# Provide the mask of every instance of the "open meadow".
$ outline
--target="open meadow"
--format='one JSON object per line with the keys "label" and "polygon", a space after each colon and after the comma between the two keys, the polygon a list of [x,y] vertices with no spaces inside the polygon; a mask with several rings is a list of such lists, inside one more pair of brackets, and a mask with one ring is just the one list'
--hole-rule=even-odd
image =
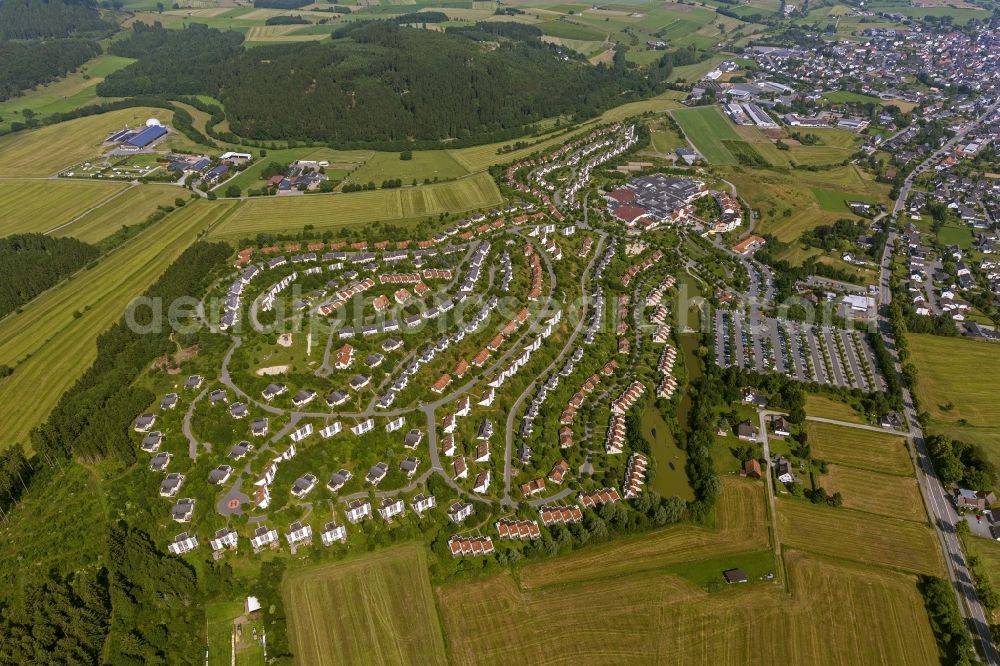
{"label": "open meadow", "polygon": [[817,422],[808,422],[806,429],[810,446],[814,457],[831,463],[835,463],[873,471],[901,475],[913,475],[913,465],[903,437],[886,433],[881,433]]}
{"label": "open meadow", "polygon": [[298,663],[316,665],[331,664],[442,664],[446,662],[445,649],[427,571],[426,550],[419,545],[407,545],[364,554],[360,559],[295,570],[282,583],[288,617],[288,631]]}
{"label": "open meadow", "polygon": [[203,232],[226,217],[235,205],[230,202],[196,202],[173,213],[100,259],[96,266],[85,270],[42,294],[26,305],[21,313],[9,315],[0,322],[0,362],[14,368],[13,374],[0,381],[0,399],[6,406],[4,443],[21,442],[28,445],[27,436],[31,428],[43,421],[61,396],[92,362],[96,354],[95,341],[98,335],[121,317],[128,303],[152,284],[175,259]]}
{"label": "open meadow", "polygon": [[843,507],[833,508],[799,499],[779,499],[776,504],[780,539],[785,546],[839,559],[845,559],[870,565],[904,570],[909,572],[942,576],[945,570],[942,552],[935,533],[928,525],[906,520],[864,513]]}
{"label": "open meadow", "polygon": [[501,196],[490,174],[483,172],[460,179],[443,183],[406,188],[384,189],[343,194],[251,198],[241,203],[234,214],[212,231],[212,237],[234,239],[252,237],[259,233],[297,232],[308,224],[320,231],[358,224],[416,218],[444,213],[458,213],[498,205],[501,201]]}
{"label": "open meadow", "polygon": [[888,186],[876,183],[851,164],[818,172],[797,170],[787,172],[755,169],[747,170],[736,167],[726,178],[735,184],[741,196],[753,208],[760,210],[762,216],[756,230],[774,235],[781,241],[792,244],[791,250],[797,249],[795,242],[803,232],[824,224],[830,224],[838,219],[852,216],[848,213],[823,209],[813,188],[842,191],[847,198],[855,196],[881,202],[887,201]]}
{"label": "open meadow", "polygon": [[41,233],[53,230],[120,194],[128,187],[124,183],[39,179],[35,180],[0,180],[0,237],[18,233]]}
{"label": "open meadow", "polygon": [[850,405],[822,396],[814,394],[807,394],[805,411],[810,416],[833,419],[842,421],[862,424],[865,423],[864,418]]}
{"label": "open meadow", "polygon": [[166,109],[143,107],[134,107],[76,119],[53,125],[0,137],[0,177],[37,177],[54,175],[64,169],[96,156],[105,138],[112,132],[126,126],[133,127],[139,126],[148,118],[156,118],[169,125],[174,113]]}
{"label": "open meadow", "polygon": [[940,434],[981,446],[993,464],[1000,467],[1000,407],[989,381],[973,381],[970,377],[1000,377],[1000,355],[991,343],[955,337],[945,337],[923,334],[911,334],[907,337],[912,360],[918,371],[916,392],[921,408],[929,413],[931,421],[927,429],[929,434]]}
{"label": "open meadow", "polygon": [[[833,562],[795,552],[786,553],[790,595],[774,582],[729,587],[710,594],[678,577],[654,569],[629,571],[627,553],[608,552],[611,560],[624,559],[625,573],[564,586],[558,578],[543,590],[524,589],[506,572],[488,579],[442,586],[438,591],[451,661],[457,664],[541,662],[548,664],[605,663],[735,664],[809,663],[814,664],[878,663],[938,664],[937,647],[912,576]],[[865,641],[856,640],[858,626],[865,626]]]}
{"label": "open meadow", "polygon": [[1000,427],[1000,403],[997,399],[995,388],[987,381],[974,381],[972,377],[1000,377],[1000,356],[995,345],[957,337],[945,337],[923,334],[912,334],[907,337],[913,361],[918,371],[918,385],[916,390],[922,409],[928,411],[932,418],[947,422],[964,420],[974,425]]}
{"label": "open meadow", "polygon": [[[132,225],[141,223],[160,206],[173,206],[178,196],[186,201],[191,194],[187,191],[174,186],[149,184],[132,187],[76,219],[71,223],[62,225],[51,231],[54,236],[71,236],[88,243],[96,243],[118,230],[124,225]],[[96,185],[88,182],[89,187]]]}

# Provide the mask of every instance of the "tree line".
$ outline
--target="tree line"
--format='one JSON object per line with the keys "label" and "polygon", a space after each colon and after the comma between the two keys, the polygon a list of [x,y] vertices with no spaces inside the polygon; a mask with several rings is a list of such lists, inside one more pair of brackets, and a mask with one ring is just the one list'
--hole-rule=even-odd
{"label": "tree line", "polygon": [[0,317],[5,316],[97,258],[100,253],[97,248],[71,237],[52,237],[41,233],[11,235],[0,239]]}
{"label": "tree line", "polygon": [[[50,464],[71,457],[93,462],[112,456],[127,465],[135,460],[135,448],[128,435],[132,420],[155,398],[147,389],[133,386],[132,382],[149,363],[173,348],[170,338],[171,329],[164,313],[156,313],[144,308],[135,313],[135,322],[141,326],[153,328],[157,323],[156,332],[140,333],[131,329],[123,318],[98,338],[96,361],[60,400],[46,422],[31,431],[31,446],[42,460]],[[231,250],[226,244],[198,242],[186,250],[144,295],[167,304],[180,297],[201,293],[206,285],[207,275],[227,257]]]}

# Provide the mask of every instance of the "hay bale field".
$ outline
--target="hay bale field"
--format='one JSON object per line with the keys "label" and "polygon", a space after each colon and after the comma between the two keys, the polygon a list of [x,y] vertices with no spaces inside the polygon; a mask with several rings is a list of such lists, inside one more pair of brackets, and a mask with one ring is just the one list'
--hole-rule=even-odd
{"label": "hay bale field", "polygon": [[123,183],[60,180],[0,180],[0,211],[4,211],[0,219],[0,237],[18,233],[43,233],[54,229],[120,193],[128,186]]}
{"label": "hay bale field", "polygon": [[916,478],[912,476],[900,476],[840,465],[833,464],[828,466],[828,474],[817,477],[817,483],[826,489],[828,493],[841,492],[843,496],[843,506],[865,512],[927,523],[927,516]]}
{"label": "hay bale field", "polygon": [[283,594],[288,615],[288,631],[298,663],[306,664],[440,664],[446,662],[445,649],[428,575],[425,549],[415,545],[407,545],[365,554],[361,559],[295,570],[283,580]]}
{"label": "hay bale field", "polygon": [[718,528],[714,530],[690,525],[679,525],[632,538],[617,540],[611,544],[582,550],[566,556],[532,565],[521,572],[520,583],[527,588],[543,587],[554,582],[565,583],[615,576],[647,569],[660,569],[666,565],[695,560],[710,554],[714,557],[767,548],[769,542],[762,484],[730,477],[723,477],[724,490],[717,505]]}
{"label": "hay bale field", "polygon": [[187,200],[190,193],[177,187],[162,185],[142,185],[131,188],[70,223],[53,230],[52,234],[56,236],[71,236],[88,243],[95,243],[103,239],[123,226],[141,223],[160,206],[173,206],[177,196]]}
{"label": "hay bale field", "polygon": [[8,316],[0,322],[0,362],[14,367],[14,373],[0,383],[0,401],[6,405],[4,445],[18,441],[28,445],[27,435],[30,429],[45,419],[60,397],[92,363],[96,354],[95,341],[98,335],[121,317],[128,303],[152,284],[174,260],[204,231],[224,218],[233,208],[231,201],[210,205],[206,202],[195,202],[142,232],[100,260],[96,266],[45,292],[26,305],[21,313]]}
{"label": "hay bale field", "polygon": [[808,422],[806,430],[813,457],[830,462],[880,472],[901,475],[913,475],[913,465],[903,437],[886,433],[881,433],[817,422]]}
{"label": "hay bale field", "polygon": [[859,512],[845,507],[833,508],[795,499],[779,499],[777,503],[778,529],[782,543],[790,547],[827,556],[883,567],[896,568],[911,572],[944,576],[943,556],[936,536],[929,526],[911,521]]}
{"label": "hay bale field", "polygon": [[141,125],[146,119],[154,117],[169,125],[174,113],[164,109],[144,107],[135,107],[94,115],[0,137],[0,177],[34,177],[49,176],[97,155],[104,139],[112,132],[125,126],[134,127]]}
{"label": "hay bale field", "polygon": [[335,229],[345,226],[381,221],[408,219],[438,214],[443,212],[458,213],[498,205],[502,197],[488,173],[480,173],[454,181],[418,187],[368,191],[346,194],[251,198],[240,204],[235,213],[213,231],[212,237],[235,239],[254,236],[261,232],[286,232],[299,230],[305,225],[313,225],[316,230]]}
{"label": "hay bale field", "polygon": [[[509,574],[441,587],[438,593],[452,664],[504,663],[657,663],[686,664],[807,663],[814,664],[877,663],[938,664],[937,647],[912,576],[843,564],[793,552],[786,557],[791,595],[785,593],[779,585],[763,583],[732,587],[710,595],[676,577],[653,570],[537,591],[521,589]],[[858,626],[865,626],[865,640],[857,640]]]}

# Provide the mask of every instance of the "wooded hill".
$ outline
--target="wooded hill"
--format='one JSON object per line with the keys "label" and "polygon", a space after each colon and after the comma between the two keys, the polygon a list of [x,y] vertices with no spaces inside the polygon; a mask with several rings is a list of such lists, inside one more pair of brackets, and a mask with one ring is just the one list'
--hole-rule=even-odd
{"label": "wooded hill", "polygon": [[408,141],[492,141],[508,138],[540,119],[560,115],[586,119],[613,105],[656,92],[663,77],[655,70],[639,68],[618,57],[611,66],[592,66],[581,58],[563,56],[525,27],[491,23],[444,33],[400,26],[391,21],[354,22],[334,33],[332,41],[264,46],[248,50],[239,45],[240,35],[196,26],[177,31],[137,25],[131,38],[112,45],[112,53],[139,58],[139,62],[109,76],[97,89],[102,96],[209,94],[223,101],[232,131],[243,137],[260,140],[287,139],[317,141],[349,145]]}
{"label": "wooded hill", "polygon": [[102,51],[95,39],[106,36],[117,30],[116,26],[103,20],[94,0],[0,0],[0,101],[17,96],[22,91],[65,75]]}

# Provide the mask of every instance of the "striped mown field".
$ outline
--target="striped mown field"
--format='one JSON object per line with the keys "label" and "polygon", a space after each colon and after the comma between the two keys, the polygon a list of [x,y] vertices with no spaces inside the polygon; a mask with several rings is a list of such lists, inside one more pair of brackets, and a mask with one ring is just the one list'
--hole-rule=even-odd
{"label": "striped mown field", "polygon": [[96,243],[119,229],[124,225],[132,225],[141,223],[160,206],[174,206],[175,199],[179,197],[187,201],[190,193],[183,189],[167,185],[140,185],[131,188],[68,224],[51,231],[54,236],[71,236],[88,243]]}
{"label": "striped mown field", "polygon": [[818,459],[830,462],[878,472],[913,476],[913,465],[909,454],[905,447],[905,440],[900,436],[875,432],[818,422],[808,422],[806,430],[813,455]]}
{"label": "striped mown field", "polygon": [[826,556],[850,560],[874,566],[902,569],[909,572],[943,576],[945,569],[942,552],[935,533],[928,524],[862,512],[843,507],[833,508],[795,499],[779,499],[777,503],[778,529],[782,543],[790,547]]}
{"label": "striped mown field", "polygon": [[122,192],[128,186],[122,183],[66,180],[40,180],[0,180],[0,237],[18,233],[43,233],[60,226]]}
{"label": "striped mown field", "polygon": [[445,212],[459,213],[498,205],[501,201],[500,193],[490,175],[484,172],[453,181],[409,188],[388,189],[342,194],[251,198],[241,203],[235,213],[213,231],[211,237],[234,239],[254,236],[263,232],[294,232],[309,224],[319,231],[372,222],[398,220],[434,215]]}
{"label": "striped mown field", "polygon": [[[516,663],[575,664],[581,663],[746,664],[938,664],[938,650],[913,576],[834,562],[798,552],[785,552],[790,594],[775,582],[733,586],[710,594],[679,578],[654,569],[566,585],[554,578],[545,590],[523,589],[507,572],[487,579],[447,585],[437,589],[451,664]],[[865,627],[864,640],[857,640],[857,627]],[[619,555],[612,551],[607,562]]]}
{"label": "striped mown field", "polygon": [[297,663],[315,665],[364,664],[446,664],[445,648],[427,572],[426,551],[422,546],[406,545],[365,554],[359,559],[292,571],[282,583],[288,618],[288,631]]}
{"label": "striped mown field", "polygon": [[204,231],[216,224],[232,211],[234,204],[226,201],[211,205],[206,202],[196,202],[173,213],[102,258],[94,267],[80,272],[67,281],[47,291],[26,305],[22,312],[0,320],[0,362],[14,368],[13,374],[0,381],[0,403],[5,404],[3,444],[21,442],[27,445],[28,431],[45,419],[60,397],[92,363],[96,355],[95,338],[122,316],[127,304],[151,285],[178,256]]}

